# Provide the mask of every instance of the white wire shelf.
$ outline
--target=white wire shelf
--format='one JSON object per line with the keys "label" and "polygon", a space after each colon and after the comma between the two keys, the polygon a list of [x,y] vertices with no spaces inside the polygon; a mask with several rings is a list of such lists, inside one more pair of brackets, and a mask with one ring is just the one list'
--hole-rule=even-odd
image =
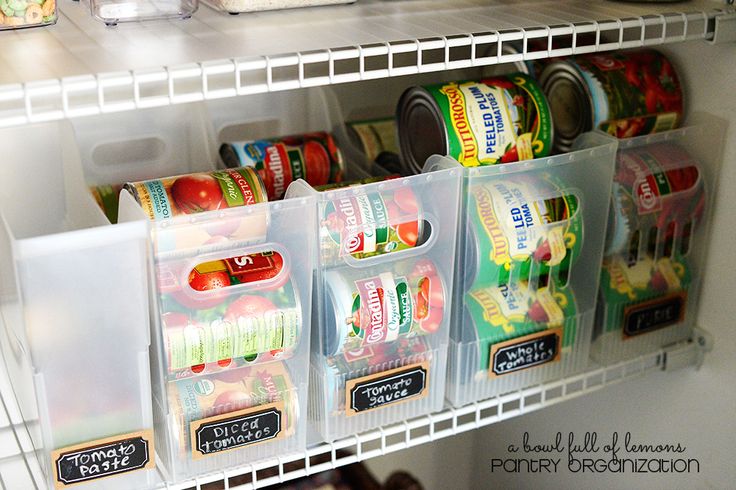
{"label": "white wire shelf", "polygon": [[[287,455],[234,468],[161,487],[171,490],[195,489],[204,490],[205,485],[220,483],[226,489],[253,490],[402,450],[483,427],[591,393],[611,385],[643,376],[652,372],[700,365],[712,341],[707,333],[696,330],[695,340],[679,343],[664,349],[627,361],[603,367],[592,367],[580,374],[513,392],[459,408],[447,408],[440,412],[410,420],[329,443],[321,443],[302,453]],[[14,489],[45,488],[40,468],[31,448],[25,428],[14,405],[6,379],[0,379],[0,392],[6,412],[0,411],[0,480],[4,488]]]}
{"label": "white wire shelf", "polygon": [[[0,127],[264,92],[464,68],[531,59],[617,49],[659,45],[697,39],[730,39],[736,33],[735,10],[723,2],[696,0],[675,4],[592,2],[573,0],[414,1],[388,2],[362,0],[350,5],[228,16],[202,6],[192,19],[123,24],[111,29],[92,18],[84,2],[61,1],[59,21],[55,26],[2,33],[4,49],[0,53]],[[501,55],[505,43],[522,43],[522,52],[516,55]],[[545,39],[547,49],[531,49],[528,40]],[[716,35],[719,25],[728,35]]]}

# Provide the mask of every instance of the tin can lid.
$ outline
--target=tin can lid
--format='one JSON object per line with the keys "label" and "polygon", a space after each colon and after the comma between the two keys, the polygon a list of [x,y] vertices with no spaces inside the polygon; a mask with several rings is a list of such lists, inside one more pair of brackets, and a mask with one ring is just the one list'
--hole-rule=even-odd
{"label": "tin can lid", "polygon": [[342,295],[350,296],[347,285],[338,272],[330,271],[325,274],[326,294],[324,305],[324,326],[323,347],[325,355],[330,356],[338,354],[344,343],[347,335],[347,328],[343,327],[346,319],[345,308],[340,305],[341,296],[341,290],[343,290]]}
{"label": "tin can lid", "polygon": [[235,149],[233,145],[229,143],[223,143],[219,149],[219,154],[222,160],[226,167],[231,168],[237,168],[241,166],[240,160]]}
{"label": "tin can lid", "polygon": [[447,143],[446,125],[441,111],[437,103],[430,93],[422,87],[411,87],[402,94],[397,107],[398,131],[403,164],[406,175],[420,174],[427,159],[434,154],[447,155]]}
{"label": "tin can lid", "polygon": [[540,84],[547,98],[555,128],[554,135],[554,147],[561,151],[570,151],[573,143],[577,136],[592,129],[593,121],[593,112],[590,93],[580,72],[573,63],[565,61],[551,63],[545,68],[540,77]]}

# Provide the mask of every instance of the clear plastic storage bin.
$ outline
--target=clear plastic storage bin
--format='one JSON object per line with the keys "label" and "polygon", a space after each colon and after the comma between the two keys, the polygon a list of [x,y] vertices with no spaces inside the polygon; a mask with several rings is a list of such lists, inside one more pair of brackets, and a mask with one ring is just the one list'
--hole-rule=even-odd
{"label": "clear plastic storage bin", "polygon": [[123,22],[171,18],[189,19],[198,8],[198,0],[89,0],[91,13],[97,19],[111,26]]}
{"label": "clear plastic storage bin", "polygon": [[444,397],[447,338],[450,320],[452,282],[461,171],[452,160],[438,157],[426,167],[429,173],[403,178],[319,192],[300,180],[291,185],[288,195],[318,198],[318,212],[320,247],[314,317],[319,326],[313,337],[310,388],[310,414],[323,438],[332,440],[441,409]]}
{"label": "clear plastic storage bin", "polygon": [[215,9],[232,14],[263,11],[327,5],[346,4],[353,3],[357,0],[204,0],[205,3]]}
{"label": "clear plastic storage bin", "polygon": [[35,452],[50,488],[96,488],[113,489],[148,488],[160,481],[154,468],[156,462],[149,362],[148,223],[142,219],[111,226],[87,189],[70,125],[64,121],[1,131],[6,146],[0,171],[5,188],[0,204],[2,223],[0,242],[3,331],[1,344],[6,367]]}
{"label": "clear plastic storage bin", "polygon": [[56,0],[44,0],[29,2],[22,0],[0,0],[0,31],[10,29],[14,29],[50,25],[55,24],[58,18]]}
{"label": "clear plastic storage bin", "polygon": [[723,135],[716,120],[705,124],[654,135],[620,141],[617,157],[605,251],[602,268],[592,356],[602,363],[616,362],[659,349],[668,344],[689,338],[695,323],[700,279],[703,272],[708,233],[708,224],[715,186],[712,177],[718,169]]}
{"label": "clear plastic storage bin", "polygon": [[[158,450],[165,479],[172,481],[305,449],[306,407],[311,297],[316,248],[316,201],[305,197],[193,214],[151,222],[151,241],[154,248],[153,285],[156,325],[152,351],[154,362],[154,410]],[[221,166],[217,152],[219,142],[229,137],[256,138],[281,129],[279,121],[291,121],[295,132],[311,129],[293,122],[321,117],[315,113],[297,118],[296,97],[303,103],[320,93],[301,92],[239,98],[225,103],[195,104],[89,118],[77,126],[79,143],[86,162],[87,179],[96,183],[115,183],[214,170]],[[120,196],[120,222],[143,218],[144,211],[127,191]],[[239,278],[227,287],[209,290],[198,286],[191,277],[216,279],[224,274]],[[124,135],[113,129],[126,126]],[[279,104],[285,97],[293,104]]]}
{"label": "clear plastic storage bin", "polygon": [[459,406],[560,377],[582,369],[587,365],[593,325],[598,275],[601,260],[616,144],[614,139],[600,133],[588,133],[578,139],[575,151],[557,156],[515,163],[464,169],[464,180],[459,247],[454,298],[454,314],[449,351],[448,398],[453,405]]}

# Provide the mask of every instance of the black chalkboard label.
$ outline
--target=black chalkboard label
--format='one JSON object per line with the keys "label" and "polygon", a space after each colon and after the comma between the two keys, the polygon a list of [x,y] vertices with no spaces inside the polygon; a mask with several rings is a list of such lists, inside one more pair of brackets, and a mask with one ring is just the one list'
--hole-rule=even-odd
{"label": "black chalkboard label", "polygon": [[154,453],[153,434],[152,429],[89,442],[52,451],[52,460],[54,475],[54,483],[56,488],[65,488],[72,485],[143,469],[150,469],[154,467]]}
{"label": "black chalkboard label", "polygon": [[351,416],[358,413],[409,400],[420,398],[426,395],[428,390],[429,362],[425,362],[414,364],[351,380],[346,382],[346,415]]}
{"label": "black chalkboard label", "polygon": [[624,326],[623,330],[625,338],[635,336],[653,331],[679,323],[684,320],[687,294],[684,290],[682,292],[631,306],[625,309],[624,318]]}
{"label": "black chalkboard label", "polygon": [[491,345],[490,356],[489,377],[496,377],[559,360],[562,335],[562,328],[556,328],[546,330],[507,341]]}
{"label": "black chalkboard label", "polygon": [[194,460],[226,451],[236,449],[279,438],[284,435],[282,428],[284,409],[284,403],[281,401],[194,421],[190,425],[192,456]]}

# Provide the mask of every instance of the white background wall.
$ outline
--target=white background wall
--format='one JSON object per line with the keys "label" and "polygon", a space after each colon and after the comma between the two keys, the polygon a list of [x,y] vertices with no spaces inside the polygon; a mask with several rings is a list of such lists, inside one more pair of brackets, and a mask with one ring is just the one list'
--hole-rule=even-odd
{"label": "white background wall", "polygon": [[[405,468],[417,475],[428,489],[461,488],[545,488],[552,489],[593,488],[629,489],[634,488],[715,488],[719,489],[736,488],[736,213],[731,209],[736,201],[736,45],[710,46],[702,42],[672,46],[667,52],[679,68],[686,89],[688,110],[706,111],[731,120],[731,126],[721,171],[710,244],[707,272],[702,291],[699,324],[715,336],[716,345],[699,371],[688,370],[657,374],[609,388],[600,392],[444,441],[370,461],[370,467],[382,478],[396,468]],[[507,474],[490,471],[490,459],[505,457],[507,444],[519,442],[525,430],[535,439],[552,441],[555,432],[582,434],[586,431],[595,431],[608,438],[613,431],[630,432],[641,443],[680,443],[686,447],[686,456],[700,460],[700,473],[687,475],[580,475],[561,469],[556,475]]]}

